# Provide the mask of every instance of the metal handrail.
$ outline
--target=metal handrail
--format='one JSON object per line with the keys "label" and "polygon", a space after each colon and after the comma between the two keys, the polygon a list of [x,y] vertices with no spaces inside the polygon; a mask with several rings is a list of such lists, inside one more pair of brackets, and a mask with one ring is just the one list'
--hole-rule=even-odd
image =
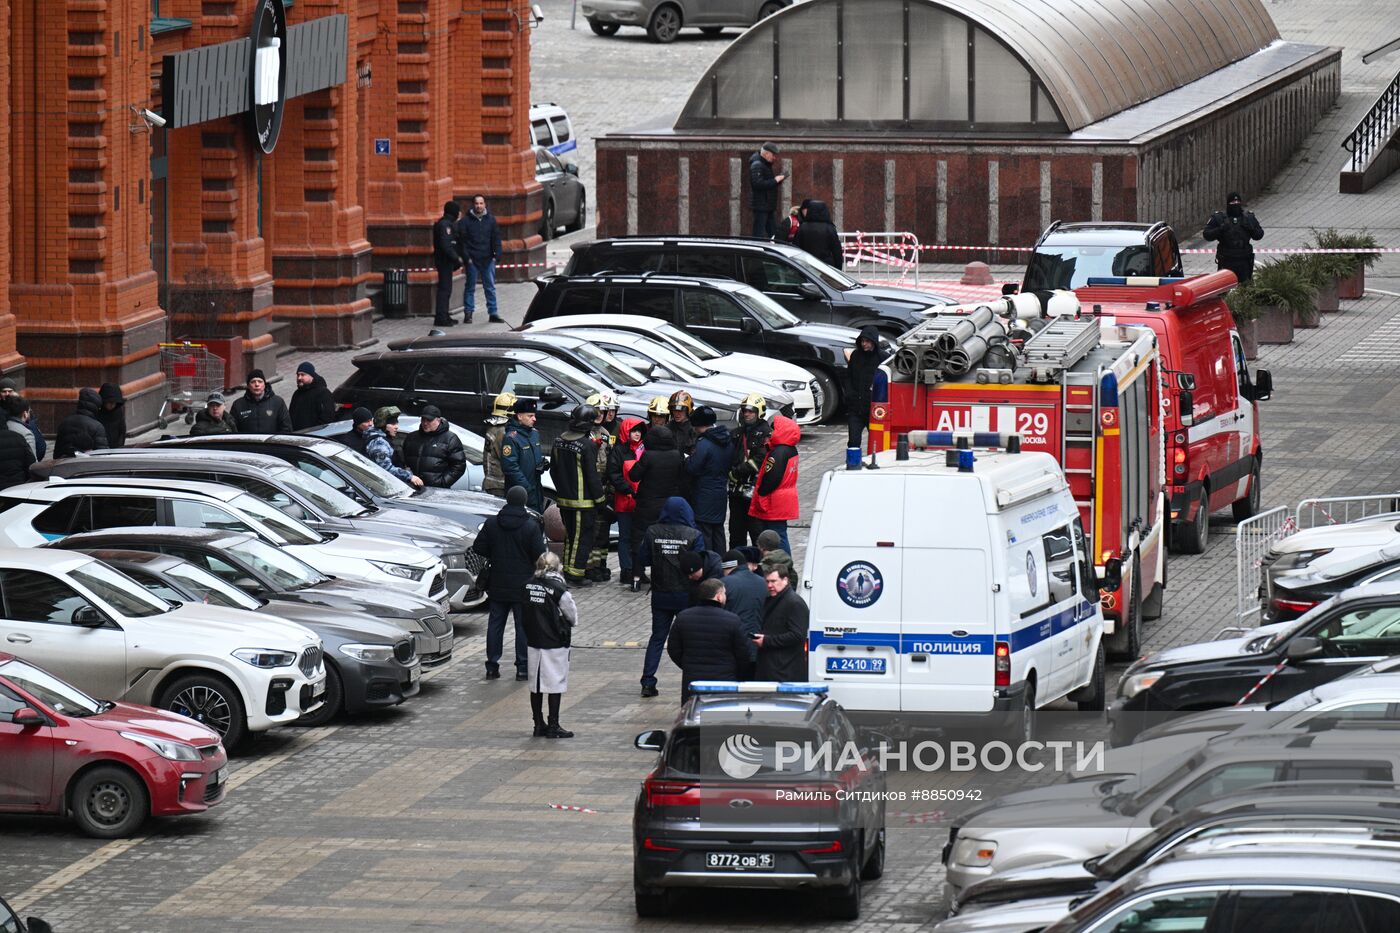
{"label": "metal handrail", "polygon": [[1376,151],[1388,143],[1400,119],[1400,72],[1395,77],[1342,143],[1342,148],[1352,154],[1350,172],[1362,171]]}

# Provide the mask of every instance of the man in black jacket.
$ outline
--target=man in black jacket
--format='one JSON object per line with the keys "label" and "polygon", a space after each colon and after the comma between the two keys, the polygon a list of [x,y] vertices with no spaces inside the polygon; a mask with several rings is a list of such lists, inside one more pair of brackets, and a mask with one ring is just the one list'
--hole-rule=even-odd
{"label": "man in black jacket", "polygon": [[[629,476],[637,489],[635,496],[636,504],[632,522],[632,540],[629,546],[637,553],[649,526],[658,519],[664,504],[672,497],[683,496],[687,487],[684,459],[677,447],[671,430],[664,425],[650,428],[646,434],[643,452],[629,472]],[[646,582],[640,574],[636,580]]]}
{"label": "man in black jacket", "polygon": [[62,420],[56,429],[54,459],[73,457],[78,453],[108,447],[106,429],[97,416],[103,407],[97,390],[85,387],[80,390],[75,412]]}
{"label": "man in black jacket", "polygon": [[760,394],[754,392],[745,399],[738,413],[738,428],[734,437],[728,487],[729,497],[729,548],[737,548],[753,543],[761,529],[759,523],[748,514],[758,472],[766,455],[771,426],[763,416],[767,404]]}
{"label": "man in black jacket", "polygon": [[367,434],[374,426],[374,414],[367,407],[359,406],[351,412],[351,429],[331,437],[364,456],[368,456],[367,451],[368,439]]}
{"label": "man in black jacket", "polygon": [[873,382],[880,360],[880,337],[878,329],[873,325],[866,325],[861,330],[854,349],[847,352],[847,372],[848,384],[846,398],[848,425],[848,442],[847,469],[859,469],[863,433],[869,424]]}
{"label": "man in black jacket", "polygon": [[[684,499],[677,496],[665,501],[658,520],[645,531],[638,554],[638,568],[643,569],[649,565],[652,569],[651,602],[652,628],[646,652],[641,680],[641,696],[645,698],[658,696],[656,673],[671,626],[677,614],[689,606],[692,583],[685,568],[687,554],[704,552],[703,537],[695,524],[692,509]],[[665,429],[655,428],[652,433]]]}
{"label": "man in black jacket", "polygon": [[555,486],[556,499],[565,531],[563,566],[565,576],[571,586],[582,587],[592,585],[587,578],[587,567],[595,537],[596,508],[604,501],[604,491],[597,467],[597,448],[590,434],[598,412],[593,406],[582,405],[575,407],[571,413],[569,427],[555,442],[550,457],[550,474]]}
{"label": "man in black jacket", "polygon": [[103,424],[107,438],[107,447],[112,448],[124,448],[127,438],[127,430],[124,409],[125,400],[120,386],[112,383],[103,383],[98,392],[103,405],[96,418]]}
{"label": "man in black jacket", "polygon": [[1205,240],[1218,242],[1216,257],[1218,269],[1228,269],[1234,272],[1241,283],[1252,280],[1254,261],[1254,252],[1251,241],[1262,239],[1264,232],[1253,212],[1247,211],[1239,194],[1233,192],[1228,195],[1226,211],[1213,213],[1202,232]]}
{"label": "man in black jacket", "polygon": [[296,369],[295,380],[297,385],[288,407],[293,430],[299,431],[329,423],[336,419],[336,408],[332,395],[323,377],[318,374],[312,361],[303,361]]}
{"label": "man in black jacket", "polygon": [[36,463],[34,453],[30,449],[28,441],[18,433],[4,428],[0,428],[0,489],[29,482],[29,468]]}
{"label": "man in black jacket", "polygon": [[444,205],[443,215],[433,226],[433,262],[438,274],[438,281],[435,299],[434,326],[452,326],[455,322],[450,309],[454,272],[463,265],[456,238],[456,224],[461,211],[459,205],[452,199]]}
{"label": "man in black jacket", "polygon": [[796,246],[806,251],[822,262],[836,269],[842,269],[844,265],[843,249],[839,233],[832,221],[827,205],[821,200],[813,200],[808,203],[806,217],[799,227],[791,242]]}
{"label": "man in black jacket", "polygon": [[451,488],[466,471],[466,455],[462,444],[437,406],[429,405],[424,407],[418,429],[407,436],[403,446],[403,454],[407,468],[420,477],[425,485],[440,488]]}
{"label": "man in black jacket", "polygon": [[699,680],[738,680],[748,661],[748,642],[739,617],[725,608],[726,596],[724,585],[718,580],[705,580],[696,588],[697,605],[682,611],[677,615],[671,628],[666,647],[669,657],[682,671],[682,703],[688,698],[691,681]]}
{"label": "man in black jacket", "polygon": [[775,234],[774,213],[778,203],[778,187],[786,179],[786,175],[775,175],[773,165],[779,151],[777,145],[766,141],[759,151],[750,156],[749,170],[751,193],[751,208],[753,216],[753,237],[771,240]]}
{"label": "man in black jacket", "polygon": [[516,681],[527,680],[527,643],[522,625],[522,604],[525,598],[525,585],[533,575],[536,561],[546,548],[541,524],[526,510],[526,490],[517,486],[507,491],[506,504],[497,515],[487,519],[472,546],[473,551],[489,561],[488,600],[488,622],[485,666],[487,679],[498,679],[507,614],[513,617]]}
{"label": "man in black jacket", "polygon": [[461,255],[466,266],[465,305],[465,323],[470,323],[474,312],[476,283],[479,277],[485,291],[489,323],[506,323],[499,317],[495,284],[495,267],[502,255],[502,243],[496,218],[487,209],[484,195],[475,195],[472,208],[457,223],[457,238]]}
{"label": "man in black jacket", "polygon": [[[747,554],[735,549],[725,554],[721,567],[725,575],[722,581],[726,594],[726,607],[740,618],[746,638],[757,634],[761,631],[767,592],[765,580],[751,569]],[[756,647],[750,639],[748,643],[747,658],[750,667],[756,659]]]}
{"label": "man in black jacket", "polygon": [[232,403],[231,412],[240,433],[257,434],[290,433],[292,429],[290,417],[285,404],[269,387],[262,369],[253,369],[248,373],[246,393]]}
{"label": "man in black jacket", "polygon": [[774,569],[765,574],[769,597],[765,604],[762,631],[755,640],[758,651],[755,677],[761,681],[804,681],[808,679],[808,661],[806,647],[809,624],[809,612],[806,602],[791,588],[788,575],[780,569]]}

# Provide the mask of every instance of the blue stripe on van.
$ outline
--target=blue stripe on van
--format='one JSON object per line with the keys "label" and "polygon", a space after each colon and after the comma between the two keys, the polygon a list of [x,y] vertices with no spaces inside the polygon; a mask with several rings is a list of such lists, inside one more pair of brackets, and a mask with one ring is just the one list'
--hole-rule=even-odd
{"label": "blue stripe on van", "polygon": [[[972,635],[961,637],[943,634],[911,635],[902,636],[898,633],[865,631],[835,635],[815,630],[808,633],[809,651],[816,651],[822,644],[892,648],[903,654],[921,653],[945,655],[967,654],[971,655],[992,654],[995,638],[991,635]],[[1083,600],[1076,605],[1012,633],[1009,640],[1012,652],[1023,650],[1092,618],[1095,604]]]}
{"label": "blue stripe on van", "polygon": [[556,144],[552,146],[548,147],[551,152],[557,155],[561,155],[567,152],[577,149],[577,140],[570,140],[565,142]]}

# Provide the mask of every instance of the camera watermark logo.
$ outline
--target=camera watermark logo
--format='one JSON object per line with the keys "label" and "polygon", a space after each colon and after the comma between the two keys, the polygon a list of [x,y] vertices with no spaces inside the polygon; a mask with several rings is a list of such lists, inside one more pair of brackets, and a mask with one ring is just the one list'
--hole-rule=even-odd
{"label": "camera watermark logo", "polygon": [[763,758],[762,745],[753,737],[744,733],[735,733],[724,740],[718,750],[718,760],[721,770],[730,777],[739,780],[751,778],[761,769]]}

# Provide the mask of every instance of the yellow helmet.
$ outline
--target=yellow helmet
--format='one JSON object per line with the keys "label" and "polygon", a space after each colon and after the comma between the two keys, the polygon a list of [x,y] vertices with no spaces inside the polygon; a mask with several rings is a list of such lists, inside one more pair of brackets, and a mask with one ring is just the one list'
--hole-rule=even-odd
{"label": "yellow helmet", "polygon": [[585,404],[595,407],[600,411],[615,411],[619,408],[615,395],[610,392],[605,391],[600,393],[595,393],[591,395],[585,400]]}
{"label": "yellow helmet", "polygon": [[647,410],[648,415],[652,415],[669,416],[669,407],[667,398],[663,396],[658,396],[652,398],[648,405]]}
{"label": "yellow helmet", "polygon": [[668,410],[682,409],[688,414],[693,410],[694,404],[691,394],[684,390],[680,390],[670,395]]}
{"label": "yellow helmet", "polygon": [[761,419],[765,415],[766,407],[766,402],[763,396],[757,393],[752,393],[745,398],[739,409],[740,413],[747,409],[754,410]]}
{"label": "yellow helmet", "polygon": [[510,417],[517,400],[516,394],[506,391],[497,395],[494,401],[494,405],[492,417]]}

